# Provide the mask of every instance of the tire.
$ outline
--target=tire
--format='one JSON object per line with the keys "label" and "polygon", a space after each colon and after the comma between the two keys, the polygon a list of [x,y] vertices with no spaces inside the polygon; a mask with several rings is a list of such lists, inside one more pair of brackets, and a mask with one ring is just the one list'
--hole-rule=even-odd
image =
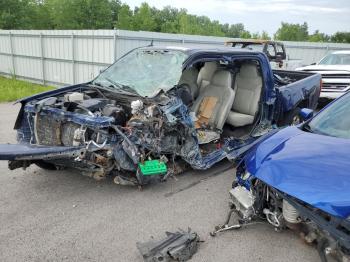
{"label": "tire", "polygon": [[295,108],[284,114],[284,118],[279,121],[278,126],[285,126],[296,125],[302,123],[302,119],[301,119],[299,114],[301,109],[298,107]]}

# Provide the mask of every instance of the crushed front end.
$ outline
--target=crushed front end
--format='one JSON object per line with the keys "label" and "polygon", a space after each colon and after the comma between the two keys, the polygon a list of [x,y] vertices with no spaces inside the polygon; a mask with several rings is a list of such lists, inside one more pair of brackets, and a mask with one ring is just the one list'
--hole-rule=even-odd
{"label": "crushed front end", "polygon": [[115,183],[124,184],[144,185],[151,182],[164,180],[170,175],[181,172],[185,166],[201,162],[201,156],[194,127],[188,111],[182,100],[173,93],[163,94],[151,99],[130,95],[118,94],[117,96],[111,92],[102,92],[97,88],[82,86],[77,89],[60,94],[33,99],[22,103],[22,107],[16,124],[18,145],[0,145],[1,159],[10,160],[9,165],[10,169],[28,166],[33,163],[45,168],[64,167],[72,167],[82,170],[84,174],[99,179],[103,178],[108,174],[115,175]]}
{"label": "crushed front end", "polygon": [[332,259],[339,261],[349,261],[350,257],[350,222],[349,217],[345,219],[337,216],[332,215],[274,188],[248,172],[243,163],[237,168],[236,178],[230,191],[230,213],[225,225],[219,227],[214,233],[228,230],[229,229],[236,229],[265,221],[272,225],[277,232],[288,229],[297,232],[306,243],[311,245],[315,245],[321,258],[321,261],[333,261]]}

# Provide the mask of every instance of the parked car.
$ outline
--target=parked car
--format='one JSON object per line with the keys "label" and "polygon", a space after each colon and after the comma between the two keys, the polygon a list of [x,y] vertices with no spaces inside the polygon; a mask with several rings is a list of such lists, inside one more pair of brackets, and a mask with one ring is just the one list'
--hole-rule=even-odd
{"label": "parked car", "polygon": [[228,48],[214,49],[195,49],[175,47],[164,48],[151,46],[136,49],[128,53],[90,82],[66,87],[19,100],[22,105],[15,126],[19,144],[0,144],[0,159],[9,161],[9,169],[26,167],[33,163],[45,168],[65,167],[69,166],[83,170],[85,174],[100,179],[108,174],[115,175],[115,183],[143,185],[154,181],[164,180],[169,176],[180,172],[189,166],[195,169],[206,169],[225,158],[234,159],[242,148],[250,144],[277,125],[288,125],[294,121],[300,107],[315,108],[320,92],[320,75],[304,72],[272,71],[266,56],[260,52]]}
{"label": "parked car", "polygon": [[290,59],[286,52],[286,49],[283,43],[275,41],[269,40],[249,39],[251,40],[234,40],[226,41],[224,45],[229,46],[236,48],[242,48],[259,51],[265,53],[270,61],[270,64],[273,69],[290,70],[294,70],[297,68],[302,66],[302,61],[298,59]]}
{"label": "parked car", "polygon": [[324,99],[334,99],[339,97],[350,90],[350,50],[348,51],[339,51],[333,52],[327,55],[323,58],[317,63],[304,67],[299,68],[295,69],[299,71],[314,72],[322,74],[322,79],[323,83],[320,97]]}
{"label": "parked car", "polygon": [[[337,261],[349,261],[350,257],[350,195],[349,191],[350,179],[350,92],[336,100],[321,111],[315,116],[298,126],[288,127],[260,139],[259,145],[253,148],[246,153],[237,168],[236,175],[230,194],[231,210],[241,219],[239,223],[231,226],[227,225],[222,227],[221,231],[226,228],[238,228],[245,224],[264,219],[277,230],[290,229],[298,231],[305,241],[310,244],[316,244],[322,261],[328,261],[329,255],[334,255]],[[313,111],[305,109],[301,112],[306,120],[311,117]]]}

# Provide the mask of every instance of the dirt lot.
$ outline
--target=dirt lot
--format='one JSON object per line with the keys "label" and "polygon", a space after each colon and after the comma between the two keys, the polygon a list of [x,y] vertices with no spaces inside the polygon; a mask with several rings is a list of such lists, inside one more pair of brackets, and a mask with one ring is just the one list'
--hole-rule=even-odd
{"label": "dirt lot", "polygon": [[[276,233],[269,225],[257,225],[238,231],[227,232],[212,239],[208,234],[214,226],[222,222],[227,212],[227,197],[234,173],[228,163],[223,163],[206,172],[190,172],[162,184],[149,186],[140,191],[133,187],[123,187],[113,184],[112,180],[97,182],[72,170],[58,171],[45,171],[33,166],[26,170],[8,171],[7,162],[1,161],[0,169],[0,261],[143,261],[134,245],[138,241],[148,240],[151,235],[158,237],[162,236],[166,230],[172,231],[180,227],[185,229],[189,226],[199,233],[204,241],[191,261],[319,261],[316,250],[306,245],[292,232]],[[0,143],[15,142],[15,134],[12,128],[19,107],[8,104],[0,104]]]}

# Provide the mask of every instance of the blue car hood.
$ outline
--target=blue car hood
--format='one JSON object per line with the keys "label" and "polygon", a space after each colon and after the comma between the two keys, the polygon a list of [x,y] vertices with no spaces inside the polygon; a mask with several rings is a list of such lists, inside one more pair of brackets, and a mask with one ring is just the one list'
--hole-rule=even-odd
{"label": "blue car hood", "polygon": [[271,186],[330,214],[339,217],[346,218],[350,216],[350,140],[331,137],[305,132],[296,127],[288,127],[263,141],[258,147],[246,155],[245,162],[247,170],[254,176]]}

